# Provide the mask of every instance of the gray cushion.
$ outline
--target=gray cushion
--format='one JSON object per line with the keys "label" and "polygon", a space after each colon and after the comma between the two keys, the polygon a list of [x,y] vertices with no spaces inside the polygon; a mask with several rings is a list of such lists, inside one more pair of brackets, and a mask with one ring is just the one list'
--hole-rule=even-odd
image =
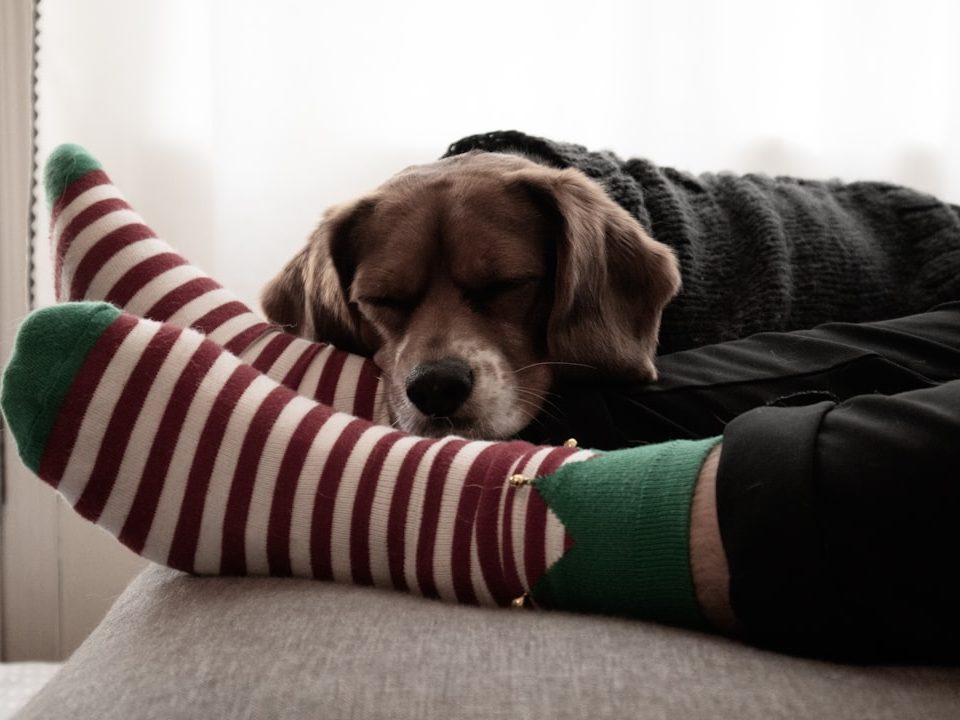
{"label": "gray cushion", "polygon": [[501,610],[454,606],[387,591],[289,579],[196,578],[153,566],[133,582],[100,625],[53,680],[23,711],[21,718],[336,718],[389,719],[656,718],[766,720],[773,718],[960,718],[960,669],[847,666],[779,655],[710,635],[618,619],[521,610]]}

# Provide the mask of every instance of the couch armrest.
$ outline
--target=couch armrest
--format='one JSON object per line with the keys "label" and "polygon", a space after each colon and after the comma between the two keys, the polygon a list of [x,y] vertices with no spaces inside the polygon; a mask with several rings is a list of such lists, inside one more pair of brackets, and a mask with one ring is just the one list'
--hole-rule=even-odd
{"label": "couch armrest", "polygon": [[214,719],[333,717],[409,719],[498,718],[648,718],[723,719],[960,717],[960,668],[856,667],[778,655],[715,636],[627,620],[533,611],[485,609],[450,605],[388,591],[292,579],[197,578],[152,565],[132,583],[99,626],[48,685],[23,711],[21,718],[199,718]]}

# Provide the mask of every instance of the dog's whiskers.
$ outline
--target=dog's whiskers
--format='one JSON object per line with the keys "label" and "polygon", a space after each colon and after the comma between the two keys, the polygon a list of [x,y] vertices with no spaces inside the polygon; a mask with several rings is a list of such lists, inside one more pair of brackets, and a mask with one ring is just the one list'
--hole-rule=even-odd
{"label": "dog's whiskers", "polygon": [[[542,405],[548,405],[555,410],[562,413],[561,409],[557,404],[546,397],[547,393],[538,391],[522,386],[516,386],[515,390],[519,393],[522,393],[528,397],[532,397]],[[548,393],[555,397],[559,397],[556,394]]]}
{"label": "dog's whiskers", "polygon": [[528,423],[535,423],[543,428],[544,426],[543,422],[538,418],[538,416],[528,411],[521,407],[519,407],[518,410],[528,421]]}
{"label": "dog's whiskers", "polygon": [[526,365],[513,371],[516,374],[528,369],[539,366],[553,365],[572,366],[581,367],[596,370],[597,366],[582,363],[555,361],[544,361]]}
{"label": "dog's whiskers", "polygon": [[[539,406],[535,403],[527,399],[520,397],[516,398],[517,403],[532,409],[538,414],[543,414],[556,422],[560,422],[559,418],[542,406]],[[518,407],[518,410],[526,415],[531,419],[535,419],[535,417],[531,416],[530,411],[526,410],[522,407]]]}

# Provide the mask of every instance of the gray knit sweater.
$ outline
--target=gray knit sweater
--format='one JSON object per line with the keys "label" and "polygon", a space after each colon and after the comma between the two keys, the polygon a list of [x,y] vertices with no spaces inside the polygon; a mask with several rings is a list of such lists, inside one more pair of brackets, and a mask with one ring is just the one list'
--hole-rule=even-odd
{"label": "gray knit sweater", "polygon": [[575,167],[600,183],[611,197],[635,217],[654,238],[674,248],[682,266],[683,290],[664,312],[659,351],[665,353],[742,337],[761,331],[791,331],[830,321],[864,322],[920,312],[942,302],[960,299],[960,208],[903,186],[874,182],[815,181],[753,174],[738,176],[725,173],[694,176],[640,159],[622,160],[610,152],[592,152],[581,146],[505,131],[467,137],[451,145],[444,157],[473,150],[520,153],[544,164],[560,168]]}

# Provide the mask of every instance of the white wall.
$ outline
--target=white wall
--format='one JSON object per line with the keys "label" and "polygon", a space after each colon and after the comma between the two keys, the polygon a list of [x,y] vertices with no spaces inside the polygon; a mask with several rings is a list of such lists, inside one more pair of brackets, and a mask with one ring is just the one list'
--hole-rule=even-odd
{"label": "white wall", "polygon": [[[806,0],[799,2],[685,0],[561,2],[336,2],[229,0],[42,0],[39,125],[41,157],[62,142],[78,142],[93,152],[147,220],[183,253],[250,302],[308,234],[324,207],[362,192],[408,164],[435,159],[452,140],[471,133],[514,128],[692,170],[729,170],[888,180],[912,184],[960,203],[960,4],[952,0]],[[69,651],[137,565],[121,550],[62,510],[58,530],[70,549],[49,560],[61,564],[61,651]],[[52,300],[47,249],[37,255],[41,303]]]}
{"label": "white wall", "polygon": [[673,0],[669,2],[375,2],[137,0],[43,0],[40,98],[42,152],[63,141],[79,142],[100,158],[152,224],[192,259],[252,301],[265,280],[301,244],[324,207],[364,191],[407,164],[435,159],[451,141],[469,133],[515,128],[697,171],[725,169],[902,181],[960,201],[960,4],[952,0],[864,1]]}

